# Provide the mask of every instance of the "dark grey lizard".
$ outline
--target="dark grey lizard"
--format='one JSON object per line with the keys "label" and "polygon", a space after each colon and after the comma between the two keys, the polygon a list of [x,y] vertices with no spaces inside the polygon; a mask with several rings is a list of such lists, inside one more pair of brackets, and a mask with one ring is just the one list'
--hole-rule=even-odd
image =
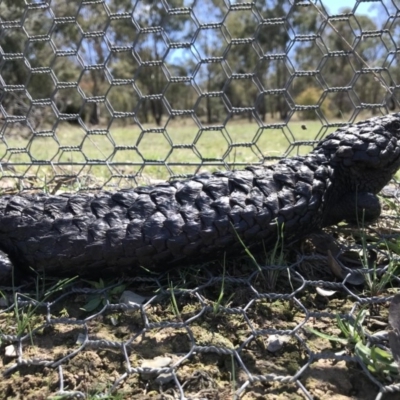
{"label": "dark grey lizard", "polygon": [[[29,267],[49,275],[96,275],[106,270],[116,275],[137,273],[139,266],[163,270],[179,264],[199,263],[216,258],[224,252],[234,252],[241,248],[237,235],[248,245],[264,242],[267,247],[276,243],[279,225],[283,227],[285,241],[297,239],[307,234],[343,220],[354,221],[362,216],[368,223],[379,217],[381,209],[376,195],[389,181],[400,165],[400,113],[374,118],[341,128],[328,136],[308,155],[284,159],[272,166],[250,166],[242,170],[197,175],[190,179],[111,193],[50,195],[46,194],[5,196],[0,198],[0,248],[10,259],[16,270],[27,271]],[[3,282],[11,265],[6,255],[2,260]]]}

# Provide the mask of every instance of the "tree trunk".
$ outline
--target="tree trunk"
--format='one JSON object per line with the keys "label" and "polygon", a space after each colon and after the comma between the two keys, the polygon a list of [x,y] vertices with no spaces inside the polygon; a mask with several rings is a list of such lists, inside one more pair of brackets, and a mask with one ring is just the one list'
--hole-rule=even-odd
{"label": "tree trunk", "polygon": [[89,123],[93,125],[98,125],[99,123],[98,106],[98,104],[97,103],[93,103],[93,106],[90,114]]}
{"label": "tree trunk", "polygon": [[162,101],[160,100],[156,100],[152,99],[150,102],[151,107],[153,116],[157,126],[161,126],[162,116],[163,112]]}

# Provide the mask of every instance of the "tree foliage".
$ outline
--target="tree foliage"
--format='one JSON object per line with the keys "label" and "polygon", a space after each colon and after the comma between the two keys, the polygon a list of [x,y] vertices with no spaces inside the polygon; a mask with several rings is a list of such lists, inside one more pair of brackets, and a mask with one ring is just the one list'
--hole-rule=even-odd
{"label": "tree foliage", "polygon": [[[190,12],[185,11],[186,2],[182,0],[165,1],[145,0],[140,1],[122,0],[89,2],[53,0],[50,7],[37,8],[20,0],[6,0],[0,3],[1,21],[11,21],[2,31],[0,37],[1,58],[0,73],[2,86],[22,86],[0,95],[4,114],[22,115],[30,110],[34,102],[41,99],[51,99],[58,113],[75,116],[70,120],[92,125],[107,125],[112,115],[124,115],[141,124],[153,122],[161,126],[167,115],[174,117],[192,115],[207,124],[222,123],[228,109],[239,116],[260,121],[285,119],[300,105],[320,104],[322,114],[337,116],[344,114],[363,104],[379,105],[387,102],[392,109],[398,105],[397,90],[400,77],[399,56],[393,49],[400,38],[398,19],[374,20],[364,14],[328,21],[314,8],[294,6],[285,0],[256,0],[250,6],[215,0],[203,0],[200,7],[197,2]],[[313,109],[302,115],[314,119]]]}

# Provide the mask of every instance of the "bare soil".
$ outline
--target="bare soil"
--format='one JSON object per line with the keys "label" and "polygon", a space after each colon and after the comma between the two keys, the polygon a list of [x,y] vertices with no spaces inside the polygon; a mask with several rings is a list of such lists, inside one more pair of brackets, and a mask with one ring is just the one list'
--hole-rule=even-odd
{"label": "bare soil", "polygon": [[[60,292],[53,296],[54,303],[49,305],[49,313],[44,309],[13,308],[0,314],[0,332],[4,335],[18,334],[18,321],[28,314],[30,323],[22,330],[27,337],[20,341],[22,363],[13,369],[18,357],[5,355],[5,349],[12,341],[3,340],[0,349],[0,369],[4,375],[0,382],[0,399],[52,399],[67,398],[59,393],[61,376],[65,393],[80,392],[88,398],[133,399],[180,399],[179,387],[174,379],[161,383],[154,374],[147,375],[134,372],[121,379],[130,368],[139,368],[144,361],[168,357],[172,365],[177,363],[176,378],[187,399],[233,399],[240,388],[240,399],[305,399],[304,394],[297,384],[287,382],[309,362],[309,351],[337,353],[341,350],[350,355],[351,350],[311,334],[304,328],[311,327],[327,334],[341,335],[334,318],[307,318],[303,306],[310,312],[349,313],[354,301],[341,291],[329,298],[319,296],[313,288],[306,288],[294,299],[271,300],[254,295],[254,291],[265,290],[263,280],[258,276],[248,282],[225,282],[222,300],[218,303],[221,293],[221,280],[184,296],[177,288],[188,275],[174,276],[176,283],[174,296],[161,294],[154,283],[131,283],[123,287],[148,298],[152,295],[159,293],[143,310],[107,310],[100,312],[102,305],[91,313],[83,310],[94,293],[71,293],[60,299]],[[300,376],[300,382],[316,400],[375,399],[379,389],[363,371],[358,363],[337,360],[333,357],[312,362]],[[305,322],[304,326],[275,352],[268,351],[269,329],[292,330]],[[386,329],[388,304],[379,305],[379,316],[367,323],[371,332]],[[280,279],[274,289],[278,293],[290,293],[296,286],[289,290],[286,278]],[[199,270],[188,270],[187,274],[198,274],[197,284],[205,282],[206,273]],[[84,338],[86,333],[92,342],[81,349],[82,343],[77,342],[79,335]],[[248,379],[267,375],[279,377],[275,380]],[[384,400],[399,399],[399,393],[384,396]],[[74,287],[91,287],[85,282],[75,282]],[[379,377],[384,385],[391,383],[387,377]],[[110,295],[110,303],[118,302],[117,295]],[[67,357],[61,364],[61,370],[53,363]],[[229,354],[235,348],[239,358]],[[120,344],[126,343],[126,355]],[[119,379],[118,383],[111,394],[110,390]],[[191,276],[188,287],[195,282]],[[245,268],[239,273],[248,275]]]}

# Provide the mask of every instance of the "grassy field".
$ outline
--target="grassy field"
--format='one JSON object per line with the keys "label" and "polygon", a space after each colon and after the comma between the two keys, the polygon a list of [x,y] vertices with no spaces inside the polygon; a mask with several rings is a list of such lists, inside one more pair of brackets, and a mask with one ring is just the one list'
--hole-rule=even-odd
{"label": "grassy field", "polygon": [[[87,133],[82,127],[61,122],[56,126],[54,136],[49,129],[36,138],[28,131],[10,131],[5,136],[5,140],[0,147],[3,165],[8,162],[19,175],[40,182],[47,183],[55,175],[67,177],[79,174],[85,185],[102,183],[116,177],[111,183],[120,186],[120,176],[128,176],[128,182],[135,175],[138,184],[167,179],[171,176],[191,174],[206,170],[212,171],[229,167],[233,168],[275,159],[279,157],[308,153],[312,148],[312,141],[319,139],[335,129],[323,127],[318,121],[294,121],[283,127],[259,127],[258,123],[241,120],[230,121],[223,127],[212,126],[201,130],[191,119],[170,122],[162,129],[150,124],[144,126],[144,131],[137,125],[128,126],[94,127]],[[37,164],[30,165],[33,159]]]}

